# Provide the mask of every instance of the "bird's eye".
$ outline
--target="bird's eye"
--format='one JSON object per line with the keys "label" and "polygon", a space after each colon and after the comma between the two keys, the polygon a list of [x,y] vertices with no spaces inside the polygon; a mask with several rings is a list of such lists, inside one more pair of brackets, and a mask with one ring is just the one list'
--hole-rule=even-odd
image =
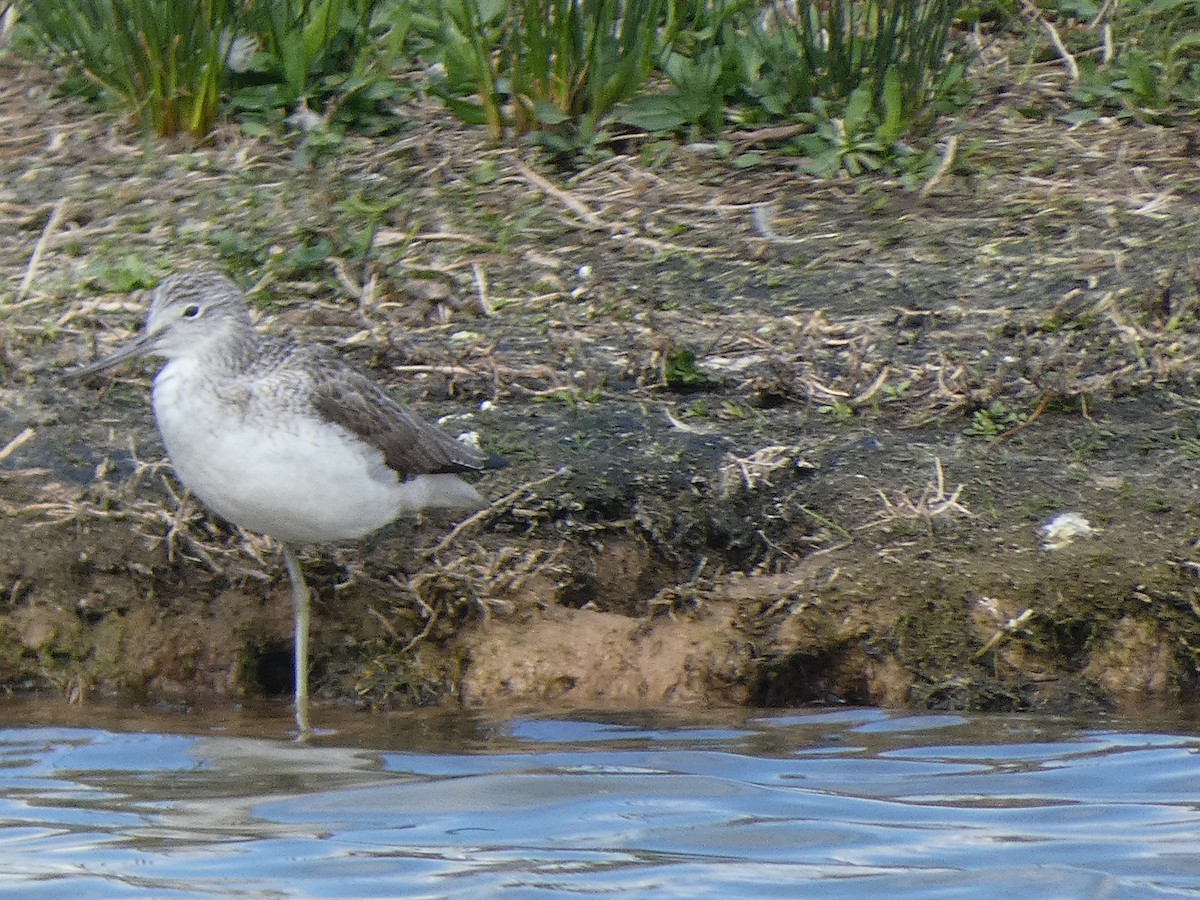
{"label": "bird's eye", "polygon": [[182,313],[182,317],[186,319],[195,319],[201,314],[201,307],[196,304],[190,304],[183,309]]}

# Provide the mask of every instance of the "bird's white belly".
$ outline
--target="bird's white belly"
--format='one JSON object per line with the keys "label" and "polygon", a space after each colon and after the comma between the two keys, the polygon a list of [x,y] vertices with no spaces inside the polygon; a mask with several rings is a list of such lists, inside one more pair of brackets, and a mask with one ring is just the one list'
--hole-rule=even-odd
{"label": "bird's white belly", "polygon": [[401,513],[430,505],[466,505],[470,503],[438,502],[434,486],[448,479],[474,495],[474,489],[452,475],[424,476],[401,483],[394,472],[386,467],[381,453],[337,426],[284,408],[265,409],[217,396],[208,381],[195,377],[189,366],[170,362],[155,380],[153,399],[157,423],[178,478],[210,508],[228,521],[289,543],[326,542],[356,538],[382,527]]}

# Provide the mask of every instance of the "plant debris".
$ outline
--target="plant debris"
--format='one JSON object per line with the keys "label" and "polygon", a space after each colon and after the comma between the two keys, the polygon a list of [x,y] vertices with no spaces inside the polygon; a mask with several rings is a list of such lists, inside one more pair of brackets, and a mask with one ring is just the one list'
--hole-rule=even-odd
{"label": "plant debris", "polygon": [[[144,376],[70,381],[69,370],[127,335],[143,317],[137,290],[186,265],[220,265],[245,285],[265,327],[332,345],[450,432],[472,432],[513,464],[480,482],[494,506],[468,521],[407,520],[354,547],[309,549],[304,561],[318,599],[313,649],[319,695],[366,704],[496,702],[589,704],[873,702],[951,708],[1087,708],[1126,700],[1192,698],[1200,660],[1200,556],[1194,497],[1200,460],[1195,374],[1200,345],[1200,277],[1192,256],[1200,172],[1173,130],[1100,119],[1072,127],[1017,114],[1031,104],[1053,108],[1068,87],[1059,62],[1035,66],[956,124],[953,160],[923,192],[886,176],[814,180],[784,157],[742,170],[681,147],[651,163],[635,147],[573,172],[544,170],[526,151],[494,147],[429,103],[405,107],[411,126],[399,140],[348,136],[334,154],[298,167],[286,140],[221,133],[211,148],[160,147],[55,92],[38,69],[0,58],[0,270],[11,289],[0,301],[0,590],[0,682],[10,687],[161,697],[287,691],[279,671],[291,630],[287,587],[270,542],[215,520],[175,485],[152,424]],[[1058,549],[1047,566],[1038,525],[1063,508],[1097,522],[1097,534]]]}

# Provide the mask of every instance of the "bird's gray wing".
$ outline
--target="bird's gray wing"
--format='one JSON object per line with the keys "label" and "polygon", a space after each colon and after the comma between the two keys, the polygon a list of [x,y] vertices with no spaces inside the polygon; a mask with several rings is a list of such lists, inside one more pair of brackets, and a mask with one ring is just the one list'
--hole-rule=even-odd
{"label": "bird's gray wing", "polygon": [[401,479],[423,474],[449,473],[479,470],[488,466],[488,457],[436,428],[393,399],[366,376],[340,361],[331,366],[332,357],[326,357],[313,386],[312,405],[315,412],[382,451],[386,464],[400,475]]}

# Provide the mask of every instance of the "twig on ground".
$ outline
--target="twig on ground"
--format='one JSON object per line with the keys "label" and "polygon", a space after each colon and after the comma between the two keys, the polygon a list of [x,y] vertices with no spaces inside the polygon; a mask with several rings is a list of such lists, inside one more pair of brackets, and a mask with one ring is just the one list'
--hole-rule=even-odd
{"label": "twig on ground", "polygon": [[1027,428],[1044,413],[1049,404],[1057,395],[1053,392],[1046,392],[1041,399],[1038,405],[1030,416],[1018,424],[996,436],[993,443],[997,443],[1019,433]]}
{"label": "twig on ground", "polygon": [[0,462],[4,461],[23,445],[34,437],[35,433],[33,428],[27,427],[4,446],[0,451]]}
{"label": "twig on ground", "polygon": [[935,474],[934,480],[926,484],[919,498],[915,502],[903,491],[898,492],[896,499],[891,499],[881,490],[877,492],[884,507],[879,517],[854,529],[859,531],[884,526],[898,520],[911,520],[922,521],[931,530],[934,518],[953,512],[968,517],[974,517],[969,509],[958,501],[965,484],[959,484],[948,494],[946,490],[943,468],[940,459],[935,457],[933,461]]}
{"label": "twig on ground", "polygon": [[481,312],[486,316],[491,316],[495,314],[490,303],[488,293],[488,284],[486,274],[480,265],[473,262],[471,266],[476,286],[478,299],[478,304]]}
{"label": "twig on ground", "polygon": [[769,126],[749,131],[738,131],[727,134],[726,138],[736,144],[743,145],[770,143],[785,141],[799,134],[812,131],[812,126],[807,124],[791,124],[778,126]]}
{"label": "twig on ground", "polygon": [[980,659],[990,651],[1003,639],[1023,627],[1033,615],[1033,609],[1027,608],[1020,614],[1004,623],[1000,629],[994,633],[990,639],[970,657],[972,661]]}
{"label": "twig on ground", "polygon": [[761,484],[770,485],[769,474],[793,463],[798,448],[788,445],[772,445],[761,449],[742,458],[731,452],[727,453],[719,471],[721,496],[730,497],[743,487],[748,491],[753,491]]}
{"label": "twig on ground", "polygon": [[567,469],[560,469],[542,478],[524,483],[508,494],[460,522],[427,555],[435,556],[453,544],[461,534],[470,528],[498,512],[511,506],[523,495],[535,488],[552,480],[566,473]]}
{"label": "twig on ground", "polygon": [[1031,0],[1022,0],[1024,9],[1027,15],[1042,26],[1066,67],[1072,83],[1078,83],[1081,77],[1079,67],[1075,58],[1066,47],[1054,25],[1044,18],[1041,12]]}
{"label": "twig on ground", "polygon": [[349,274],[346,268],[344,260],[338,257],[329,257],[328,262],[334,273],[336,279],[344,291],[353,299],[357,301],[361,292],[359,286],[354,283]]}
{"label": "twig on ground", "polygon": [[609,230],[609,226],[593,211],[585,204],[573,195],[553,184],[547,179],[535,172],[523,163],[520,159],[513,157],[512,162],[522,178],[581,217],[584,222],[593,227]]}
{"label": "twig on ground", "polygon": [[31,287],[42,257],[51,237],[56,230],[63,216],[68,199],[64,197],[59,199],[53,208],[39,239],[31,255],[23,278],[15,295],[14,302],[19,303],[25,298]]}
{"label": "twig on ground", "polygon": [[955,161],[958,143],[958,135],[953,134],[946,139],[940,163],[938,168],[933,175],[925,184],[919,192],[919,196],[923,198],[928,197],[933,188],[938,184],[952,167]]}
{"label": "twig on ground", "polygon": [[852,539],[852,533],[844,527],[825,516],[821,515],[805,505],[800,505],[798,508],[808,516],[846,539]]}
{"label": "twig on ground", "polygon": [[850,405],[856,407],[865,403],[877,394],[885,385],[890,374],[890,367],[884,365],[884,367],[868,388],[858,395],[851,399]]}

